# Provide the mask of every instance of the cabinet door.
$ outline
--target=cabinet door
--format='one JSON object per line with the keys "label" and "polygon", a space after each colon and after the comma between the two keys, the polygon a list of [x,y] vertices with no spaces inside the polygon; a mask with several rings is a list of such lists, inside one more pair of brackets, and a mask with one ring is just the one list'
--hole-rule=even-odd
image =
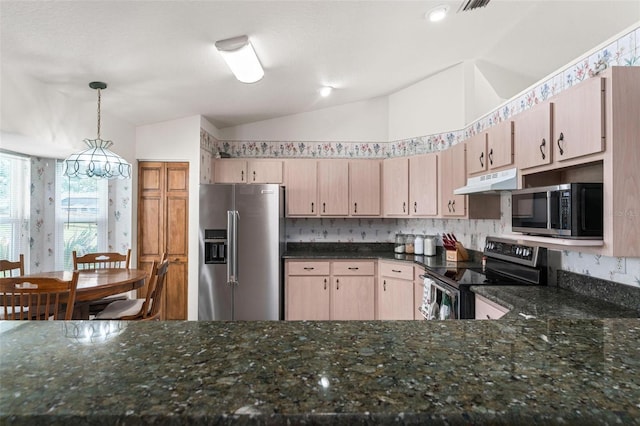
{"label": "cabinet door", "polygon": [[247,183],[247,161],[235,159],[216,159],[214,162],[214,183]]}
{"label": "cabinet door", "polygon": [[165,249],[170,263],[165,284],[165,293],[166,309],[164,309],[164,319],[171,320],[187,320],[188,290],[188,233],[189,175],[188,163],[166,163],[165,217]]}
{"label": "cabinet door", "polygon": [[438,155],[436,153],[423,155],[415,156],[409,159],[409,208],[411,216],[434,216],[438,214]]}
{"label": "cabinet door", "polygon": [[319,214],[330,216],[347,216],[349,211],[349,187],[348,183],[349,179],[349,164],[347,160],[322,160],[318,162],[318,188]]}
{"label": "cabinet door", "polygon": [[286,320],[330,320],[330,299],[329,276],[288,276],[286,286]]}
{"label": "cabinet door", "polygon": [[475,319],[498,319],[502,317],[508,313],[509,309],[487,299],[481,296],[476,294],[475,297]]}
{"label": "cabinet door", "polygon": [[441,176],[442,182],[441,187],[442,191],[441,202],[441,215],[447,217],[464,217],[466,214],[466,195],[454,195],[452,191],[466,184],[466,176],[465,143],[459,143],[440,153],[442,159]]}
{"label": "cabinet door", "polygon": [[288,160],[285,165],[286,173],[285,173],[287,216],[318,216],[317,195],[317,164],[316,160]]}
{"label": "cabinet door", "polygon": [[331,299],[331,320],[373,320],[375,316],[374,294],[375,292],[374,276],[338,276],[332,278]]}
{"label": "cabinet door", "polygon": [[504,121],[487,129],[487,153],[488,167],[490,170],[499,169],[513,164],[514,160],[513,121]]}
{"label": "cabinet door", "polygon": [[248,183],[272,183],[279,184],[283,183],[283,162],[280,160],[249,160],[247,168],[248,172]]}
{"label": "cabinet door", "polygon": [[408,203],[409,187],[409,162],[408,158],[392,158],[383,160],[383,211],[385,216],[407,216],[409,213]]}
{"label": "cabinet door", "polygon": [[552,101],[554,106],[553,134],[555,139],[554,148],[554,161],[561,161],[604,151],[604,79],[595,77],[588,79],[560,94]]}
{"label": "cabinet door", "polygon": [[383,320],[414,320],[414,309],[413,305],[414,293],[414,287],[413,280],[402,280],[385,277],[381,277],[378,282],[378,319]]}
{"label": "cabinet door", "polygon": [[471,175],[485,173],[487,169],[488,160],[487,155],[487,132],[482,132],[482,133],[475,135],[468,139],[466,143],[467,149],[467,157],[466,165],[468,174]]}
{"label": "cabinet door", "polygon": [[553,150],[552,147],[552,105],[549,101],[544,103],[537,105],[519,114],[515,117],[514,130],[515,149],[517,153],[516,158],[516,162],[519,169],[526,169],[538,166],[546,165],[551,163]]}
{"label": "cabinet door", "polygon": [[353,216],[380,216],[381,206],[380,200],[381,198],[381,164],[379,160],[359,160],[349,162],[349,191],[350,195],[349,208],[349,214]]}

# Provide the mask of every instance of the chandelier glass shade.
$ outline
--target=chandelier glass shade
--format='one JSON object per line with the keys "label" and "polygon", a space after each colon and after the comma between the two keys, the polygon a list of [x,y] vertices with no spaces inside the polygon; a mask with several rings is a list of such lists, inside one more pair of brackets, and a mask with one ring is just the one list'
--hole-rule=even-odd
{"label": "chandelier glass shade", "polygon": [[101,113],[100,109],[101,93],[101,89],[105,89],[107,85],[101,82],[93,82],[88,85],[93,89],[97,89],[98,93],[98,107],[97,111],[98,115],[97,135],[97,139],[85,139],[84,141],[88,148],[80,152],[72,154],[64,161],[65,167],[64,175],[70,177],[116,179],[114,178],[127,179],[131,178],[131,165],[121,157],[109,150],[109,148],[114,142],[101,139],[100,135]]}

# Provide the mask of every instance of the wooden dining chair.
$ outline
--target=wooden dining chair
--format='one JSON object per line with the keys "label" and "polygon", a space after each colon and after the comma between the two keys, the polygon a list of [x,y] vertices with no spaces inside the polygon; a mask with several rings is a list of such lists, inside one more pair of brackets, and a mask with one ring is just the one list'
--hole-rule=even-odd
{"label": "wooden dining chair", "polygon": [[48,277],[14,277],[0,278],[0,298],[2,302],[0,313],[0,319],[9,320],[40,320],[57,319],[71,320],[73,315],[79,271],[74,271],[71,279],[67,281]]}
{"label": "wooden dining chair", "polygon": [[166,252],[159,263],[155,261],[152,264],[146,296],[144,299],[132,299],[115,301],[111,303],[102,311],[95,316],[96,320],[114,319],[127,320],[160,320],[162,296],[164,289],[169,263]]}
{"label": "wooden dining chair", "polygon": [[0,277],[9,277],[19,275],[25,275],[24,268],[24,255],[20,253],[18,261],[11,261],[4,259],[0,259]]}
{"label": "wooden dining chair", "polygon": [[[78,256],[76,251],[72,251],[74,270],[118,268],[128,269],[130,265],[131,249],[128,249],[125,254],[114,252],[103,252],[89,253],[82,256]],[[84,312],[83,316],[95,315],[103,310],[111,303],[118,300],[128,300],[127,294],[117,294],[102,298],[102,299],[89,302],[78,308]]]}
{"label": "wooden dining chair", "polygon": [[72,251],[73,261],[73,266],[74,270],[91,269],[120,268],[128,269],[130,265],[130,261],[131,249],[128,249],[126,253],[122,254],[114,252],[105,252],[89,253],[82,256],[78,256],[76,251]]}

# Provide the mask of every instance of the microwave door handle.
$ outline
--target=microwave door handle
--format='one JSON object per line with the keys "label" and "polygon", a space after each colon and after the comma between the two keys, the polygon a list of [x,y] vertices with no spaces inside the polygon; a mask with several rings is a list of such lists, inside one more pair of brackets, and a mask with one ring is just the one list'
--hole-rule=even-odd
{"label": "microwave door handle", "polygon": [[546,227],[549,231],[551,228],[551,211],[552,195],[552,191],[547,191],[547,201],[546,205],[547,209],[547,222]]}

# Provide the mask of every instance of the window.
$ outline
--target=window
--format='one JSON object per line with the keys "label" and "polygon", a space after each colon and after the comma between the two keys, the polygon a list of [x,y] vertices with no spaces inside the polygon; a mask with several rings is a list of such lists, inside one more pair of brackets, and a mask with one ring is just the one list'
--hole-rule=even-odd
{"label": "window", "polygon": [[30,158],[7,153],[0,151],[0,258],[14,261],[19,259],[20,254],[25,254],[25,266],[28,270],[29,260],[29,227],[30,205]]}
{"label": "window", "polygon": [[73,266],[72,251],[77,251],[79,255],[99,251],[106,251],[107,243],[107,231],[108,191],[107,180],[87,178],[70,178],[64,176],[64,163],[60,160],[56,166],[56,269],[71,270]]}

